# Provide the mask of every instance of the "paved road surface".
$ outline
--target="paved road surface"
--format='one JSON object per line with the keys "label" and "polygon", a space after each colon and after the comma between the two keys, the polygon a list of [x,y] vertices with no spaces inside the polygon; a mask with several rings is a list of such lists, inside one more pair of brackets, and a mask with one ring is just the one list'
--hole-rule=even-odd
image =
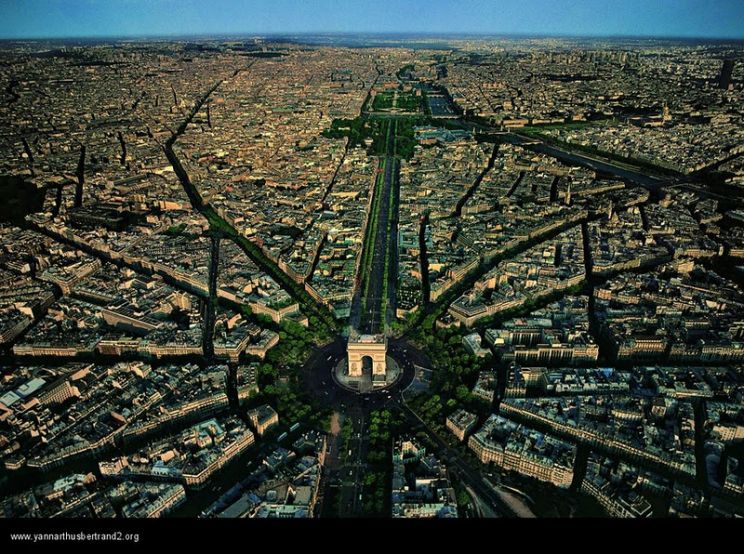
{"label": "paved road surface", "polygon": [[[395,144],[396,122],[391,122],[388,130],[383,182],[379,194],[376,232],[371,244],[365,244],[364,248],[374,247],[369,275],[362,275],[360,280],[363,294],[366,287],[367,292],[365,300],[362,304],[366,308],[360,314],[360,332],[374,334],[383,332],[386,322],[386,318],[382,311],[382,297],[385,290],[385,280],[389,278],[385,273],[386,260],[390,254],[388,250],[390,234],[397,235],[395,228],[388,232],[388,227],[391,222],[390,217],[389,206],[391,195],[395,194],[393,189],[397,184],[398,161],[394,156]],[[395,282],[391,279],[388,283],[388,294],[394,294]]]}

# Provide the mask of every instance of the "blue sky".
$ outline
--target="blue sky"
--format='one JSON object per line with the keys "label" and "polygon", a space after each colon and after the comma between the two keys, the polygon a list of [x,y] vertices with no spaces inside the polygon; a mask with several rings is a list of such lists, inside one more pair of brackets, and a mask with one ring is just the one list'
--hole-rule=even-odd
{"label": "blue sky", "polygon": [[521,34],[606,36],[610,35],[744,38],[744,0],[341,0],[0,0],[0,38],[58,37],[135,36],[186,34],[220,34],[239,33],[256,34],[318,32],[379,32]]}

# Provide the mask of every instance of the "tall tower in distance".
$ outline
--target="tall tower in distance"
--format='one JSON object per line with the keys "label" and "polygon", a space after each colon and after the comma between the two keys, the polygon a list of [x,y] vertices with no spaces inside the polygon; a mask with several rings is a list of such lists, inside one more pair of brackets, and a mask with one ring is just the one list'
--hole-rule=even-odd
{"label": "tall tower in distance", "polygon": [[731,78],[734,70],[735,64],[735,59],[724,59],[719,76],[718,85],[719,89],[728,89],[731,82]]}
{"label": "tall tower in distance", "polygon": [[664,103],[662,113],[662,121],[666,123],[667,122],[671,121],[672,117],[668,106],[666,103]]}

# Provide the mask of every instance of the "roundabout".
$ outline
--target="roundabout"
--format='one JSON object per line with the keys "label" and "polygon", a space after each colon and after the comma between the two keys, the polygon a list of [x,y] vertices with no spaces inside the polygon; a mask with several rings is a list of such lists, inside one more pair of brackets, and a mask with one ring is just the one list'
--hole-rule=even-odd
{"label": "roundabout", "polygon": [[[400,400],[400,394],[414,382],[416,371],[414,364],[426,366],[428,361],[423,353],[403,339],[392,339],[387,348],[386,365],[390,366],[389,379],[387,370],[385,385],[375,387],[371,385],[371,372],[362,370],[362,378],[348,378],[347,340],[340,336],[336,340],[316,350],[303,367],[302,376],[305,388],[321,405],[342,411],[355,405],[363,405],[372,409]],[[369,382],[369,386],[359,386],[363,383],[352,383],[353,380],[360,381],[365,379]]]}

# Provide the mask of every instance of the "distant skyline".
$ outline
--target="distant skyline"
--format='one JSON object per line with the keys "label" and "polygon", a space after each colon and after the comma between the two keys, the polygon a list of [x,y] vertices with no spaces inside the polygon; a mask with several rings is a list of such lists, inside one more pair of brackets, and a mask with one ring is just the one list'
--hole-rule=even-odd
{"label": "distant skyline", "polygon": [[614,36],[694,38],[744,38],[744,0],[422,0],[214,0],[207,2],[200,0],[0,0],[0,39],[86,37],[138,37],[180,35],[342,33],[384,33],[530,35],[565,36]]}

